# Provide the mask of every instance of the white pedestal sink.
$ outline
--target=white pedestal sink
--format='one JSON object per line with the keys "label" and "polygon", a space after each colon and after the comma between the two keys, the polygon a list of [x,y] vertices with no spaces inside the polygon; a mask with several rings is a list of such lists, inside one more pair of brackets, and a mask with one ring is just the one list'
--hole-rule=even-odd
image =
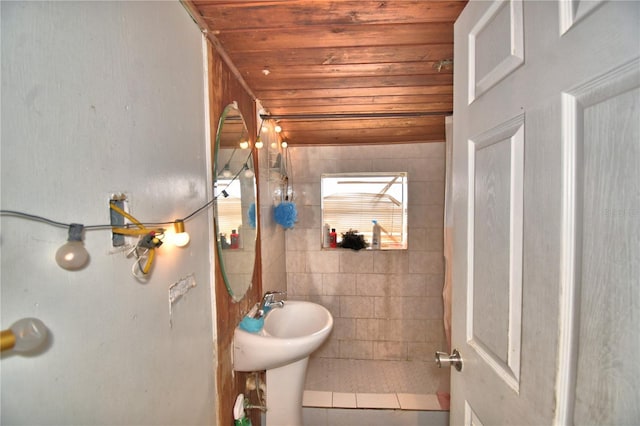
{"label": "white pedestal sink", "polygon": [[309,355],[319,347],[327,338],[332,330],[333,318],[327,309],[318,304],[302,301],[286,301],[283,308],[275,308],[266,314],[263,329],[255,333],[244,331],[238,327],[234,330],[233,357],[234,371],[255,371],[266,370],[267,392],[267,405],[266,420],[267,426],[302,426],[302,398]]}

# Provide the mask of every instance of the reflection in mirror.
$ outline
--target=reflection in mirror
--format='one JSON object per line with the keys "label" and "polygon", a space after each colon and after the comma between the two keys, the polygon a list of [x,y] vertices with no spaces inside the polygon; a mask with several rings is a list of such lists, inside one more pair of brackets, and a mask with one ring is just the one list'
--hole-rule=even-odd
{"label": "reflection in mirror", "polygon": [[250,150],[240,148],[240,143],[249,141],[249,135],[242,115],[234,105],[228,105],[223,112],[216,137],[215,162],[215,224],[218,256],[222,274],[229,294],[237,301],[241,300],[252,283],[255,262],[256,228],[256,182],[253,158]]}

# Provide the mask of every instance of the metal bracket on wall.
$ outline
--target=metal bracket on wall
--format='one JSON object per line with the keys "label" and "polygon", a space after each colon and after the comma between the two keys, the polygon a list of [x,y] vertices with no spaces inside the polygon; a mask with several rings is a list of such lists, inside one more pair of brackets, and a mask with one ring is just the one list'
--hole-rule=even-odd
{"label": "metal bracket on wall", "polygon": [[[124,194],[112,194],[110,200],[109,199],[110,206],[109,204],[110,223],[112,227],[124,227],[125,223],[125,218],[119,213],[110,208],[111,204],[115,204],[119,209],[126,210],[126,206],[127,196]],[[125,235],[122,234],[112,233],[111,240],[112,238],[112,247],[123,247],[125,244]]]}

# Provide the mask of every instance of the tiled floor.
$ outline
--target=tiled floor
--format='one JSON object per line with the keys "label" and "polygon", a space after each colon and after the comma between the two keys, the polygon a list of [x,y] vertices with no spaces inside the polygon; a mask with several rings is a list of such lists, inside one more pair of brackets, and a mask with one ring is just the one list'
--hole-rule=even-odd
{"label": "tiled floor", "polygon": [[415,361],[392,361],[370,360],[335,359],[310,357],[305,385],[305,390],[359,393],[396,393],[435,394],[443,380],[448,381],[448,369],[437,369],[435,362]]}
{"label": "tiled floor", "polygon": [[441,380],[447,380],[447,370],[439,370],[432,363],[422,362],[362,360],[311,358],[307,373],[303,405],[307,407],[397,409],[408,410],[443,410],[436,395]]}

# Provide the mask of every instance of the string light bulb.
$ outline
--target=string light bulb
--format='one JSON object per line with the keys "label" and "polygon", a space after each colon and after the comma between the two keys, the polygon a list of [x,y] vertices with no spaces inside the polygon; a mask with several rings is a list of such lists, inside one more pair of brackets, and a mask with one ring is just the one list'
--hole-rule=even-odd
{"label": "string light bulb", "polygon": [[174,245],[178,247],[183,247],[187,245],[190,240],[190,235],[185,231],[184,220],[176,220],[174,223],[174,229],[175,233],[172,235],[171,240]]}
{"label": "string light bulb", "polygon": [[46,342],[48,334],[47,328],[42,321],[36,318],[24,318],[11,325],[9,329],[1,331],[0,338],[0,347],[1,351],[13,349],[16,352],[27,352],[38,348]]}
{"label": "string light bulb", "polygon": [[280,125],[276,124],[274,128],[274,129],[276,133],[280,133],[282,131],[282,127]]}
{"label": "string light bulb", "polygon": [[243,168],[244,170],[244,176],[249,179],[254,177],[255,175],[254,171],[247,165],[249,164],[245,164]]}
{"label": "string light bulb", "polygon": [[246,140],[244,140],[240,142],[240,148],[243,149],[247,149],[249,146],[249,142]]}
{"label": "string light bulb", "polygon": [[72,271],[82,269],[87,263],[89,259],[89,254],[85,248],[82,239],[82,234],[85,227],[81,224],[72,224],[69,226],[68,237],[68,241],[57,250],[55,257],[57,263],[61,268]]}
{"label": "string light bulb", "polygon": [[281,147],[283,148],[287,148],[288,147],[288,143],[286,141],[282,141],[281,143]]}
{"label": "string light bulb", "polygon": [[229,163],[227,163],[223,168],[221,175],[225,178],[231,178],[233,175],[233,173],[231,172]]}
{"label": "string light bulb", "polygon": [[263,141],[262,141],[260,136],[259,135],[255,143],[255,147],[258,149],[262,149],[264,145]]}

